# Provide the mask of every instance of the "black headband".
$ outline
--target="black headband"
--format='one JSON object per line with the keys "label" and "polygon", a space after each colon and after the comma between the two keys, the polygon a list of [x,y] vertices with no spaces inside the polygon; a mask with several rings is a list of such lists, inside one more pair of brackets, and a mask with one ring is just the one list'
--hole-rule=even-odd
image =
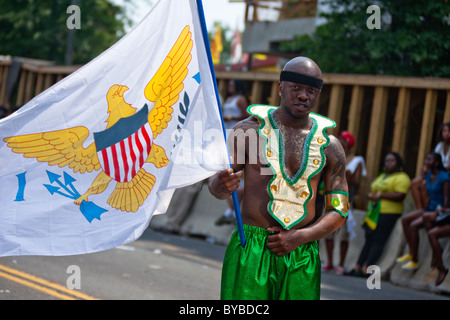
{"label": "black headband", "polygon": [[282,71],[280,75],[280,81],[287,81],[295,83],[299,83],[303,84],[319,89],[321,89],[323,85],[323,80],[318,78],[298,73],[289,71]]}

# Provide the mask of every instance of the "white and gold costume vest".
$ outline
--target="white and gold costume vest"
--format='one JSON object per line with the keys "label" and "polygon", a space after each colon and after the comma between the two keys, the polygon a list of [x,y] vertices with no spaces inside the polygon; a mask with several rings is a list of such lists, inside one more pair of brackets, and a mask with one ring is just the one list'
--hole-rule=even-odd
{"label": "white and gold costume vest", "polygon": [[[335,121],[314,113],[309,113],[313,123],[310,131],[305,140],[301,165],[298,171],[292,178],[287,175],[285,167],[283,139],[279,129],[273,118],[272,113],[278,107],[262,105],[253,105],[248,108],[248,112],[258,118],[261,124],[258,130],[259,135],[264,138],[265,142],[263,148],[266,161],[272,170],[274,176],[269,183],[267,188],[270,198],[268,205],[268,211],[285,229],[289,229],[296,224],[303,220],[306,216],[306,208],[309,201],[313,195],[313,190],[310,183],[311,179],[322,170],[326,161],[323,150],[330,142],[329,138],[326,133],[326,129],[336,126]],[[341,202],[341,197],[338,191],[333,193],[333,206],[337,208],[341,203],[337,206],[337,201]],[[342,205],[345,205],[345,191],[342,196]],[[330,196],[325,193],[327,198]],[[343,212],[339,211],[342,216]]]}

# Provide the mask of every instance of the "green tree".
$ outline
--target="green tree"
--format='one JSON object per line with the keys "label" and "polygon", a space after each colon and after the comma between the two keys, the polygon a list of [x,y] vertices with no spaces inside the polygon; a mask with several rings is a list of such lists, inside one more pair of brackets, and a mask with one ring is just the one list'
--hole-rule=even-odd
{"label": "green tree", "polygon": [[[0,54],[7,55],[49,60],[63,64],[67,45],[69,30],[66,23],[71,14],[66,12],[68,7],[72,4],[72,0],[0,0]],[[79,0],[78,4],[81,14],[81,29],[75,30],[73,58],[74,63],[81,64],[86,63],[91,60],[113,44],[125,34],[125,26],[131,22],[125,15],[124,8],[116,5],[107,0]]]}
{"label": "green tree", "polygon": [[[334,73],[380,74],[414,76],[450,77],[449,51],[450,47],[450,7],[447,0],[428,1],[424,0],[381,0],[377,1],[369,0],[354,1],[346,0],[327,0],[325,4],[326,12],[321,15],[327,19],[327,23],[318,27],[312,36],[299,36],[293,41],[283,44],[282,49],[287,52],[308,56],[317,61],[324,72]],[[369,29],[366,24],[372,13],[367,13],[367,8],[374,4],[380,7],[381,29]]]}

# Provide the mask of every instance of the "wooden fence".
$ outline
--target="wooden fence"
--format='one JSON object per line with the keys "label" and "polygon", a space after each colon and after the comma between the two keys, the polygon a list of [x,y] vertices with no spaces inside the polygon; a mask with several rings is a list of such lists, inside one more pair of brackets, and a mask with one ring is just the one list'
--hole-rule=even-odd
{"label": "wooden fence", "polygon": [[[337,122],[337,128],[333,131],[342,130],[347,130],[356,136],[355,153],[365,156],[369,182],[373,179],[382,168],[384,155],[389,151],[396,151],[403,157],[405,164],[405,171],[412,177],[419,173],[426,153],[434,148],[439,140],[439,131],[442,124],[450,121],[450,79],[380,76],[358,75],[324,74],[324,85],[319,101],[313,111],[331,118]],[[244,72],[225,72],[221,71],[216,73],[219,91],[222,96],[226,95],[227,82],[231,79],[241,79],[246,83],[251,103],[259,103],[275,105],[279,105],[278,84],[278,73]]]}
{"label": "wooden fence", "polygon": [[0,106],[21,106],[65,77],[73,72],[81,66],[58,66],[46,61],[27,59],[22,60],[19,80],[16,94],[14,96],[13,101],[7,101],[7,92],[6,87],[8,74],[12,63],[12,59],[0,59]]}
{"label": "wooden fence", "polygon": [[[442,124],[450,121],[450,79],[357,75],[325,74],[322,92],[314,112],[327,116],[336,121],[338,130],[347,130],[355,135],[356,139],[355,153],[365,157],[368,174],[367,180],[371,182],[382,168],[385,153],[391,150],[399,153],[404,159],[406,172],[412,177],[419,173],[426,153],[434,148],[439,140],[439,131]],[[78,66],[63,66],[41,65],[31,62],[23,62],[17,89],[13,101],[6,101],[6,81],[11,61],[3,58],[0,62],[0,105],[21,106],[38,94],[77,69]],[[245,83],[251,103],[279,105],[278,86],[278,73],[250,71],[242,72],[216,71],[219,92],[223,98],[226,94],[227,83],[231,79],[241,79]]]}

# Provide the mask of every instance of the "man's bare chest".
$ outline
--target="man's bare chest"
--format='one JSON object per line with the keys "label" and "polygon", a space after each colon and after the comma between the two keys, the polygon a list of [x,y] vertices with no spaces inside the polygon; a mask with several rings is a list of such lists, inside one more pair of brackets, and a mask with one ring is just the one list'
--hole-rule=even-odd
{"label": "man's bare chest", "polygon": [[317,185],[316,178],[324,167],[325,163],[325,157],[323,149],[328,145],[330,141],[325,132],[328,127],[334,126],[334,122],[327,118],[314,114],[310,116],[311,121],[294,126],[291,125],[284,127],[273,116],[274,111],[273,107],[259,106],[254,106],[249,111],[260,119],[260,125],[258,132],[263,142],[260,146],[265,162],[272,173],[268,184],[263,188],[267,190],[270,198],[267,207],[269,212],[284,228],[288,229],[300,222],[307,216],[307,207],[309,202],[314,203],[314,196]]}
{"label": "man's bare chest", "polygon": [[308,134],[304,132],[298,132],[294,133],[284,132],[280,129],[276,129],[276,134],[274,134],[272,138],[277,140],[277,144],[275,147],[273,143],[267,144],[265,138],[260,136],[257,138],[258,142],[256,143],[249,143],[247,146],[247,164],[260,170],[268,169],[267,174],[273,174],[269,168],[268,157],[271,157],[276,148],[279,155],[278,161],[285,170],[289,177],[293,177],[300,169],[304,160],[308,153],[307,147],[305,143]]}
{"label": "man's bare chest", "polygon": [[298,132],[292,133],[284,132],[280,130],[280,139],[282,142],[282,147],[280,151],[281,155],[281,159],[284,163],[283,164],[287,174],[291,177],[299,170],[305,155],[305,141],[307,134],[302,132]]}

